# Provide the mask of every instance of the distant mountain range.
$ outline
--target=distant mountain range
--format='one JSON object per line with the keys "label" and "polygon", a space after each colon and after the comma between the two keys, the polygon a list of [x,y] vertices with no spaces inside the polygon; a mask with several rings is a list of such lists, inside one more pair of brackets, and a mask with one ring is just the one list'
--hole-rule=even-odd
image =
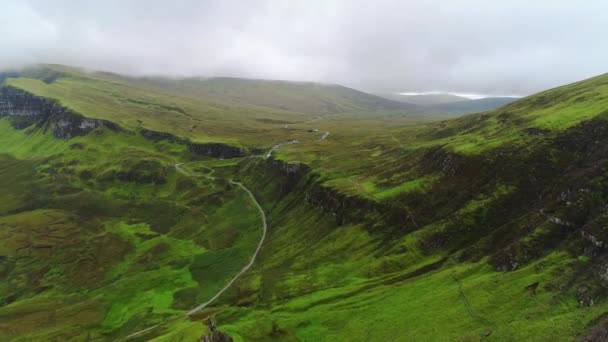
{"label": "distant mountain range", "polygon": [[463,114],[479,112],[495,109],[518,100],[516,97],[490,97],[479,99],[470,99],[465,97],[448,94],[434,94],[412,95],[406,95],[395,93],[378,93],[377,95],[391,100],[418,105],[418,111],[422,112],[456,114]]}
{"label": "distant mountain range", "polygon": [[396,101],[414,104],[422,106],[434,105],[438,104],[447,103],[451,103],[465,101],[469,101],[470,99],[460,96],[449,94],[429,94],[411,95],[407,95],[396,93],[375,93],[375,95],[379,96]]}

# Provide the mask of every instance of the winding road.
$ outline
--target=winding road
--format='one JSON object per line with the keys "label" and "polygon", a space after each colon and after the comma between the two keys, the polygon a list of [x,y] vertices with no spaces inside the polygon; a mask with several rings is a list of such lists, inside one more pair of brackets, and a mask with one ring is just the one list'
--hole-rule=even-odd
{"label": "winding road", "polygon": [[233,285],[236,280],[251,268],[254,263],[265,240],[267,232],[267,222],[265,213],[261,206],[254,196],[252,192],[240,182],[230,181],[231,184],[239,186],[242,189],[247,192],[250,198],[255,205],[259,211],[261,215],[263,226],[263,231],[262,236],[248,264],[243,267],[219,292],[210,299],[189,311],[186,315],[188,316],[193,314],[199,311],[207,306],[213,302],[218,298],[229,288]]}
{"label": "winding road", "polygon": [[[267,233],[267,221],[265,212],[251,191],[240,182],[236,182],[231,180],[230,183],[239,187],[246,192],[259,211],[262,219],[263,227],[262,236],[248,264],[243,267],[231,280],[210,299],[187,312],[184,316],[189,316],[203,309],[211,304],[215,301],[226,291],[246,272],[250,269],[255,262],[261,248],[265,241]],[[125,339],[126,340],[141,336],[159,326],[155,325],[139,331],[138,331],[127,336]],[[296,144],[301,143],[296,140],[292,140],[292,141],[276,144],[272,147],[266,155],[266,158],[270,158],[273,152],[283,145]],[[192,177],[192,174],[184,170],[181,166],[187,163],[177,163],[173,166],[178,172],[188,177]],[[325,130],[319,140],[324,140],[329,136],[330,132]],[[322,119],[322,117],[318,117],[306,123],[311,123]],[[288,128],[286,124],[284,128]],[[209,177],[214,180],[214,177]]]}
{"label": "winding road", "polygon": [[[191,315],[199,311],[215,301],[229,288],[233,285],[235,281],[247,271],[249,270],[254,263],[265,240],[267,232],[267,221],[265,213],[263,209],[251,191],[240,182],[236,182],[231,180],[230,183],[237,186],[246,191],[248,195],[259,211],[262,219],[263,227],[262,236],[248,264],[243,267],[227,284],[210,299],[187,312],[187,316]],[[179,172],[189,177],[193,176],[180,166],[186,163],[179,163],[174,165],[175,169]]]}
{"label": "winding road", "polygon": [[[239,187],[246,192],[259,211],[262,219],[263,229],[262,236],[248,264],[243,267],[230,281],[211,298],[205,302],[197,306],[186,313],[185,316],[189,316],[205,308],[216,300],[227,290],[246,272],[252,267],[266,238],[267,232],[267,221],[265,212],[251,191],[240,182],[230,181],[230,183]],[[141,336],[159,326],[155,325],[139,331],[138,331],[127,336],[124,340],[127,340]],[[173,165],[176,170],[184,175],[189,177],[194,176],[185,170],[180,166],[187,163],[178,163]]]}

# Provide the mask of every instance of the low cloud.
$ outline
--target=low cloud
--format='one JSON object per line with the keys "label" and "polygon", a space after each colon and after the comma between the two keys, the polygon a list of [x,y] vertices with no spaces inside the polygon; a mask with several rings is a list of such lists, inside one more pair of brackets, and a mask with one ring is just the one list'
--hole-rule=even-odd
{"label": "low cloud", "polygon": [[406,1],[311,0],[306,2],[273,0],[251,1],[212,0],[148,1],[97,1],[5,0],[0,5],[3,19],[0,23],[0,68],[9,68],[34,63],[59,63],[136,75],[229,76],[316,81],[339,83],[371,91],[440,91],[479,94],[527,94],[608,71],[608,45],[604,43],[608,27],[608,2],[601,0],[580,2],[553,0],[495,2],[478,0]]}

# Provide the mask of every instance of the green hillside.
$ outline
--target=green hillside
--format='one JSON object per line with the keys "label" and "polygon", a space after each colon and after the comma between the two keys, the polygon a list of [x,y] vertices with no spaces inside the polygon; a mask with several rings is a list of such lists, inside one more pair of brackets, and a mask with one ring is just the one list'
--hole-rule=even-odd
{"label": "green hillside", "polygon": [[[238,341],[466,341],[575,340],[584,336],[596,338],[607,322],[608,296],[605,204],[608,200],[608,74],[530,96],[492,111],[436,122],[391,109],[392,102],[381,102],[340,86],[228,79],[192,80],[135,79],[112,74],[83,72],[60,66],[51,66],[8,75],[0,89],[0,257],[0,335],[5,340],[117,340],[196,341],[208,332],[206,320],[213,317],[219,329]],[[187,313],[216,295],[228,284],[232,284],[218,298],[196,312]],[[250,268],[234,279],[256,255]]]}
{"label": "green hillside", "polygon": [[195,79],[178,80],[148,79],[148,84],[163,89],[171,88],[173,92],[211,99],[225,103],[256,106],[276,110],[292,112],[318,114],[328,114],[373,111],[392,111],[403,112],[412,110],[417,107],[411,104],[390,100],[343,86],[319,83],[228,78]]}

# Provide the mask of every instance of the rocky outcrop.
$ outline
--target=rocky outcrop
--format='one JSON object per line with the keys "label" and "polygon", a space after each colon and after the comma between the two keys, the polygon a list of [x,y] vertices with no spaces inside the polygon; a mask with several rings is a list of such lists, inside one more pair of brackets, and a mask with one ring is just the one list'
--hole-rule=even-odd
{"label": "rocky outcrop", "polygon": [[141,129],[140,133],[143,137],[149,140],[156,142],[165,140],[176,143],[184,144],[188,144],[189,142],[188,140],[178,137],[170,133],[145,129]]}
{"label": "rocky outcrop", "polygon": [[281,160],[277,160],[272,157],[263,162],[264,172],[270,174],[275,183],[281,183],[278,197],[282,197],[294,192],[299,192],[307,203],[324,213],[335,217],[338,225],[342,225],[352,222],[360,222],[370,218],[379,226],[389,226],[402,225],[406,218],[403,210],[395,210],[389,205],[379,203],[371,199],[344,194],[330,187],[323,185],[318,175],[314,173],[308,165],[301,163],[289,163]]}
{"label": "rocky outcrop", "polygon": [[152,141],[157,142],[166,140],[175,143],[187,145],[191,153],[221,159],[227,159],[243,157],[247,156],[248,154],[245,150],[235,146],[232,146],[220,143],[192,143],[187,139],[178,137],[170,133],[146,129],[142,129],[139,133],[147,139]]}
{"label": "rocky outcrop", "polygon": [[54,137],[64,139],[70,139],[76,136],[83,136],[100,127],[106,127],[116,131],[120,129],[118,125],[105,120],[86,118],[79,114],[67,108],[62,106],[56,101],[33,95],[16,88],[8,86],[0,87],[0,118],[5,117],[10,117],[12,126],[18,129],[23,129],[35,125],[36,127],[51,131]]}
{"label": "rocky outcrop", "polygon": [[215,323],[213,319],[208,319],[207,323],[209,331],[209,333],[201,338],[199,341],[202,342],[233,342],[233,339],[229,335],[218,330]]}
{"label": "rocky outcrop", "polygon": [[220,143],[189,143],[189,151],[195,154],[207,156],[220,159],[227,159],[243,157],[247,156],[247,152],[245,150],[238,147],[228,145]]}

